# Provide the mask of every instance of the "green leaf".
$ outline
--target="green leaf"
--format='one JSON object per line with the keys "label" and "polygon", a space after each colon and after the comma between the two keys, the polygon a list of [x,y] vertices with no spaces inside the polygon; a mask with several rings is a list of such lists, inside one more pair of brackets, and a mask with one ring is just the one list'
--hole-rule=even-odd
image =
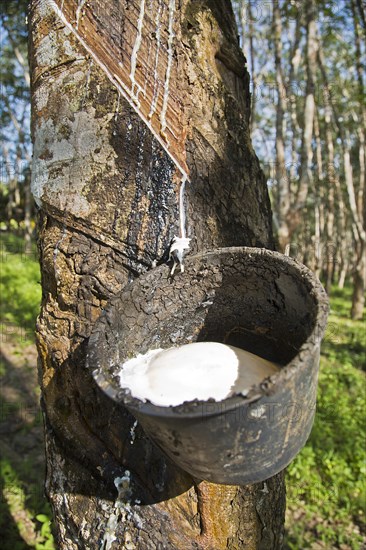
{"label": "green leaf", "polygon": [[48,516],[44,514],[38,514],[36,517],[37,520],[42,523],[49,522],[50,520]]}

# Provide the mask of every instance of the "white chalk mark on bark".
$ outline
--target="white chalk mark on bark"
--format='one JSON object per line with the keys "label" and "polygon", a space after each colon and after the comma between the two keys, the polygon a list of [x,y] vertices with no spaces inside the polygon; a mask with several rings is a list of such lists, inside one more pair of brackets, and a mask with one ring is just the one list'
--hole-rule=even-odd
{"label": "white chalk mark on bark", "polygon": [[155,21],[156,25],[156,50],[154,68],[154,81],[153,94],[151,106],[150,111],[148,115],[148,119],[151,119],[156,110],[159,94],[159,79],[158,70],[159,58],[161,43],[161,22],[162,8],[162,4],[159,0],[159,6],[157,12]]}
{"label": "white chalk mark on bark", "polygon": [[140,11],[138,20],[137,25],[137,33],[134,45],[131,56],[131,67],[130,74],[131,86],[131,90],[132,98],[136,103],[139,107],[138,95],[141,90],[141,86],[137,83],[135,79],[135,75],[137,63],[137,58],[138,52],[140,48],[142,40],[142,33],[145,11],[145,0],[141,0],[140,7]]}
{"label": "white chalk mark on bark", "polygon": [[118,117],[120,105],[120,100],[121,94],[119,90],[118,93],[117,102],[114,118],[114,119],[116,122]]}
{"label": "white chalk mark on bark", "polygon": [[82,10],[87,0],[79,0],[78,2],[78,6],[76,12],[76,29],[78,29],[79,25],[80,17]]}
{"label": "white chalk mark on bark", "polygon": [[173,56],[174,29],[173,29],[175,9],[175,0],[170,0],[169,7],[168,35],[168,56],[164,87],[163,103],[161,112],[160,116],[161,128],[160,134],[166,139],[166,116],[168,104],[169,97],[169,93],[170,79]]}
{"label": "white chalk mark on bark", "polygon": [[185,239],[186,237],[186,220],[185,207],[184,200],[185,186],[187,179],[184,175],[183,177],[180,186],[179,208],[180,226],[180,234],[181,238]]}

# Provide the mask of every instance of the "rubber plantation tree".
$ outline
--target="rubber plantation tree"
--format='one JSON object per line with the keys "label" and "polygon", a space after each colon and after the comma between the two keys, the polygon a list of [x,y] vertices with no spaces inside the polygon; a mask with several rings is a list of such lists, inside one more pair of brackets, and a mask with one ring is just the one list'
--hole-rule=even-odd
{"label": "rubber plantation tree", "polygon": [[285,502],[285,491],[282,473],[262,483],[242,487],[218,485],[195,479],[177,468],[146,436],[128,413],[117,410],[95,385],[86,366],[87,340],[100,313],[127,283],[155,266],[163,258],[174,236],[184,233],[190,238],[191,252],[203,251],[214,247],[244,245],[272,248],[271,213],[265,180],[249,138],[249,78],[237,40],[237,32],[229,0],[157,0],[148,4],[143,0],[116,1],[32,0],[30,8],[30,54],[34,156],[32,190],[39,209],[38,222],[43,298],[36,329],[45,424],[47,468],[46,490],[53,508],[58,547],[62,549],[98,548],[185,549],[259,548],[274,549],[282,546]]}

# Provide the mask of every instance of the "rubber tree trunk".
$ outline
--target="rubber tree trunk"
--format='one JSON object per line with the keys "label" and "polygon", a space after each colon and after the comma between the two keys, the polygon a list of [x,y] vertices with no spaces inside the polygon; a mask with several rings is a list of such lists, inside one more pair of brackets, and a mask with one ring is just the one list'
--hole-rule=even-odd
{"label": "rubber tree trunk", "polygon": [[[155,265],[166,251],[173,236],[179,233],[179,205],[184,203],[192,252],[226,245],[253,245],[272,248],[271,215],[265,180],[251,146],[248,127],[250,97],[244,59],[239,48],[230,1],[201,1],[173,0],[101,2],[33,0],[30,8],[30,54],[32,89],[32,127],[34,144],[33,193],[39,206],[39,248],[41,261],[43,298],[37,326],[40,377],[45,418],[47,469],[46,489],[53,508],[59,549],[101,548],[182,549],[199,548],[281,548],[286,497],[282,473],[264,483],[244,487],[220,486],[191,478],[168,460],[150,441],[127,412],[118,412],[94,385],[84,363],[89,334],[102,309],[131,280]],[[124,438],[117,437],[123,427]]]}
{"label": "rubber tree trunk", "polygon": [[286,121],[285,117],[286,113],[287,95],[284,83],[282,63],[282,27],[280,7],[278,0],[272,0],[273,18],[272,24],[274,40],[273,38],[276,75],[277,94],[276,123],[276,153],[275,176],[277,184],[277,202],[276,209],[278,217],[278,242],[280,250],[284,253],[290,241],[290,232],[287,220],[290,208],[291,199],[289,182],[286,174],[285,151]]}
{"label": "rubber tree trunk", "polygon": [[300,220],[301,216],[301,211],[306,205],[306,201],[309,189],[313,183],[312,165],[313,153],[312,145],[314,130],[315,104],[315,94],[317,61],[317,54],[319,46],[317,38],[317,34],[316,3],[312,0],[306,0],[304,3],[306,26],[306,90],[304,112],[304,119],[302,137],[301,153],[300,176],[295,204],[295,210],[292,222],[294,231]]}
{"label": "rubber tree trunk", "polygon": [[[366,134],[365,130],[366,120],[366,108],[363,102],[360,100],[359,115],[361,123],[359,124],[358,133],[359,182],[356,201],[359,224],[362,228],[360,237],[356,245],[356,249],[357,259],[354,271],[353,280],[353,290],[351,316],[354,319],[362,319],[365,302],[366,276]],[[358,89],[361,99],[364,94],[364,72],[362,64],[362,45],[361,31],[355,2],[352,0],[351,5],[354,27],[355,47],[357,58],[356,66],[358,85]],[[362,13],[360,8],[360,15],[362,21]]]}

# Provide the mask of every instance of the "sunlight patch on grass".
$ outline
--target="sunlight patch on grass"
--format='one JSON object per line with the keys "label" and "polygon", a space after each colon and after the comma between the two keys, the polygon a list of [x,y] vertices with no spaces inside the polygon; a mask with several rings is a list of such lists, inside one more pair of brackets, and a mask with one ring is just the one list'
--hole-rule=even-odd
{"label": "sunlight patch on grass", "polygon": [[37,254],[34,245],[30,253],[25,253],[23,240],[13,235],[5,234],[0,234],[0,289],[1,301],[0,312],[1,332],[3,337],[12,335],[19,341],[28,341],[33,339],[35,320],[38,313],[41,299],[40,272]]}
{"label": "sunlight patch on grass", "polygon": [[326,549],[343,547],[358,550],[364,540],[366,512],[365,466],[366,462],[365,397],[366,381],[365,372],[365,324],[361,321],[353,321],[349,318],[350,304],[350,289],[337,290],[331,295],[331,313],[324,341],[322,347],[316,417],[311,435],[305,447],[287,469],[288,517],[288,547],[294,550],[310,548],[316,543],[316,547]]}
{"label": "sunlight patch on grass", "polygon": [[2,536],[2,550],[22,550],[30,547],[39,550],[52,550],[55,548],[50,526],[50,516],[48,504],[43,506],[45,513],[39,514],[33,514],[29,508],[28,498],[16,472],[8,460],[2,459],[0,462],[0,474],[2,494],[2,498],[0,502],[0,529]]}

